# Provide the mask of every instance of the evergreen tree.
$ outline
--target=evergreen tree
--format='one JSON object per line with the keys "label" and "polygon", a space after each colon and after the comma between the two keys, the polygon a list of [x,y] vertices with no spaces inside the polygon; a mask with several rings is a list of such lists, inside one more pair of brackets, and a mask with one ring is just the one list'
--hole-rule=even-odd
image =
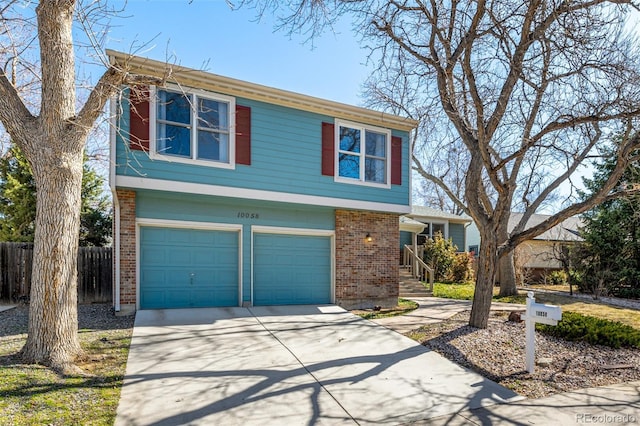
{"label": "evergreen tree", "polygon": [[[14,144],[0,160],[0,241],[23,242],[33,242],[35,230],[36,202],[36,187],[29,163],[21,152]],[[103,194],[104,179],[95,172],[85,160],[83,171],[81,195],[82,199],[81,210],[81,223],[79,237],[80,246],[104,246],[110,242],[112,221],[109,198]]]}
{"label": "evergreen tree", "polygon": [[0,241],[21,242],[33,242],[35,226],[36,198],[35,182],[28,163],[24,156],[16,146],[12,146],[0,160]]}
{"label": "evergreen tree", "polygon": [[[585,243],[576,249],[575,256],[579,259],[578,266],[581,279],[580,288],[597,294],[607,292],[614,296],[631,297],[640,297],[640,196],[636,195],[622,198],[607,200],[583,215],[584,222],[583,235]],[[612,151],[603,163],[596,166],[596,172],[593,178],[584,180],[587,190],[592,193],[597,191],[607,179],[615,166],[616,159]],[[618,182],[618,187],[626,187],[640,185],[640,164],[632,162]]]}
{"label": "evergreen tree", "polygon": [[110,243],[112,232],[112,217],[111,204],[109,199],[103,192],[104,179],[93,170],[85,160],[83,167],[83,172],[81,198],[82,196],[79,240],[80,246],[104,246]]}

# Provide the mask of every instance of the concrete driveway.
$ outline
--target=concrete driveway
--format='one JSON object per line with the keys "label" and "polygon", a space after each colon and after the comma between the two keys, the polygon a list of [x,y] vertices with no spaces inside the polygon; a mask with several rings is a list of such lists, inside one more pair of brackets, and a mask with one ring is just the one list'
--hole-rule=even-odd
{"label": "concrete driveway", "polygon": [[518,398],[515,393],[453,363],[400,334],[358,317],[336,306],[282,306],[270,307],[138,311],[137,315],[124,384],[115,425],[175,425],[179,424],[226,425],[263,425],[360,424],[377,423],[398,424],[428,419]]}

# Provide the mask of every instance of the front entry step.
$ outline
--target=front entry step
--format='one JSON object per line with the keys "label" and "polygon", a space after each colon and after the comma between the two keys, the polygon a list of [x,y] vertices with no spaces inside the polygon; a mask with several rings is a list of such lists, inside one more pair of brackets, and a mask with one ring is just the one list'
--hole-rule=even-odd
{"label": "front entry step", "polygon": [[433,293],[426,288],[420,281],[413,277],[411,275],[406,269],[400,268],[399,296],[403,298],[422,297],[426,297],[433,296]]}

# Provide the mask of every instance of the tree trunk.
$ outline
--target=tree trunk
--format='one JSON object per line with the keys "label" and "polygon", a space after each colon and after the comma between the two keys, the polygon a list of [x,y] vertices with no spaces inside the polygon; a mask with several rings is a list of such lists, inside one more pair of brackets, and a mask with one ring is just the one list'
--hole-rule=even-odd
{"label": "tree trunk", "polygon": [[53,159],[43,159],[33,166],[38,189],[37,194],[36,228],[34,243],[34,260],[30,299],[28,338],[22,352],[25,361],[47,365],[64,374],[79,372],[73,363],[82,352],[78,337],[77,306],[77,260],[82,173],[82,152],[64,161],[58,160],[55,167],[51,167]]}
{"label": "tree trunk", "polygon": [[495,281],[496,269],[498,262],[497,240],[496,236],[487,233],[487,235],[481,235],[482,242],[478,259],[478,266],[475,291],[470,318],[469,325],[478,328],[487,328],[489,315],[493,293],[493,288]]}
{"label": "tree trunk", "polygon": [[513,296],[517,295],[517,286],[516,273],[514,261],[514,251],[511,251],[502,257],[499,262],[500,280],[500,291],[499,295],[502,297],[509,296]]}
{"label": "tree trunk", "polygon": [[88,129],[79,127],[76,121],[75,74],[75,62],[72,35],[72,26],[75,1],[41,1],[36,9],[42,78],[42,92],[40,114],[36,121],[38,130],[20,143],[31,165],[37,189],[36,222],[31,290],[28,335],[22,354],[26,362],[45,364],[64,374],[81,372],[73,363],[82,352],[77,333],[77,257],[80,217],[83,148]]}

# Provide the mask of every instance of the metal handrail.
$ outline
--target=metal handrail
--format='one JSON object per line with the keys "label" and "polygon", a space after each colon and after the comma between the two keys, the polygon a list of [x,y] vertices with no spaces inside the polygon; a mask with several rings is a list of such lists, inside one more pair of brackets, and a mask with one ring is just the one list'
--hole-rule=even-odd
{"label": "metal handrail", "polygon": [[[403,265],[410,267],[411,274],[427,285],[428,291],[433,291],[434,275],[433,269],[426,264],[412,249],[409,245],[404,245],[403,256]],[[428,273],[428,282],[426,279]]]}

